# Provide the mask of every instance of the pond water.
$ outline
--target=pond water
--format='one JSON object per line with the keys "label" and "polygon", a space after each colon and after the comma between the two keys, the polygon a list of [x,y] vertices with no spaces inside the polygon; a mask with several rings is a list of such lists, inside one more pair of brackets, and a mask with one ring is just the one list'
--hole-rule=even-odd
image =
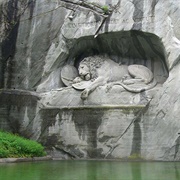
{"label": "pond water", "polygon": [[130,162],[108,161],[48,161],[44,162],[36,162],[16,163],[0,164],[0,179],[5,180],[180,180],[180,162]]}

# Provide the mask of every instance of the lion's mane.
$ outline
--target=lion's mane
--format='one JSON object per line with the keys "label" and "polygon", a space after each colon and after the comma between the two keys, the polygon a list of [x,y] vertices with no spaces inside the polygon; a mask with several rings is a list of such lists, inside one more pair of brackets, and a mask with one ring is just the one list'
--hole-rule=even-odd
{"label": "lion's mane", "polygon": [[98,77],[97,70],[97,69],[101,67],[105,60],[105,57],[101,56],[89,56],[91,57],[87,57],[83,59],[80,63],[80,64],[84,64],[87,65],[90,71],[91,79],[94,79]]}

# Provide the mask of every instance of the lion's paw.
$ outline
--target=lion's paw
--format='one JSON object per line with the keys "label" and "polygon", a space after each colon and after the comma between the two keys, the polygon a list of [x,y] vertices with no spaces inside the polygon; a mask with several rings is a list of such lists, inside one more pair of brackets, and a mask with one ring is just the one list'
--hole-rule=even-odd
{"label": "lion's paw", "polygon": [[81,99],[85,100],[85,98],[86,100],[89,94],[89,90],[88,89],[84,89],[86,90],[82,91],[81,95]]}
{"label": "lion's paw", "polygon": [[78,83],[82,81],[82,78],[78,77],[76,77],[73,81],[73,83]]}

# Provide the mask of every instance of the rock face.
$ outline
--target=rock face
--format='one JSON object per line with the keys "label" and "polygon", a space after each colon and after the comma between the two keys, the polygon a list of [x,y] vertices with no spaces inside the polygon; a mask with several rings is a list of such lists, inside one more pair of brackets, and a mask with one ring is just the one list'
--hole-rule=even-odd
{"label": "rock face", "polygon": [[[0,0],[0,118],[0,128],[17,133],[29,138],[37,140],[47,146],[49,153],[55,157],[66,158],[103,158],[157,160],[180,160],[180,125],[179,121],[180,107],[180,80],[179,76],[180,46],[180,5],[178,0],[134,0],[130,1],[122,0],[99,1],[95,0],[55,0],[51,2],[46,0]],[[153,89],[139,93],[126,92],[122,87],[115,85],[107,92],[107,84],[96,88],[85,101],[81,99],[81,91],[74,90],[71,86],[66,87],[69,77],[75,77],[71,74],[61,78],[64,67],[71,66],[77,68],[83,59],[94,55],[107,57],[119,64],[124,65],[140,64],[149,68],[157,82],[157,86]]]}

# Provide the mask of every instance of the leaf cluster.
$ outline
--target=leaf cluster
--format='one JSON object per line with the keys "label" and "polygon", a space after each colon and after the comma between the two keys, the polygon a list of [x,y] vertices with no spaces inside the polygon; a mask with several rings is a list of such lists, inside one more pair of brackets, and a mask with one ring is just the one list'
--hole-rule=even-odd
{"label": "leaf cluster", "polygon": [[105,6],[102,6],[102,11],[103,9],[104,14],[108,14],[109,12],[109,7],[107,5],[103,5]]}
{"label": "leaf cluster", "polygon": [[35,141],[26,139],[17,135],[12,134],[7,132],[4,132],[0,131],[0,158],[17,157],[38,157],[45,156],[46,154],[42,145]]}

